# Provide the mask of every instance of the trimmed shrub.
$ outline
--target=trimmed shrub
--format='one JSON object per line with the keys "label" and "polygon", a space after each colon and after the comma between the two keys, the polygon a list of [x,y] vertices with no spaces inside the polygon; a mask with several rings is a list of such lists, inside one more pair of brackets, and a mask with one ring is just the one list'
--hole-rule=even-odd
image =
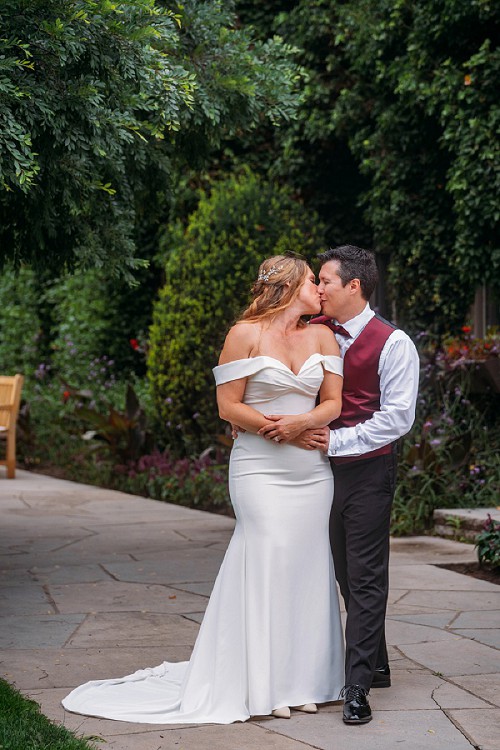
{"label": "trimmed shrub", "polygon": [[210,194],[203,194],[185,229],[178,225],[167,230],[163,240],[166,282],[154,307],[148,358],[148,375],[158,416],[161,421],[159,429],[167,444],[187,453],[199,450],[223,430],[217,411],[212,367],[216,365],[225,335],[247,302],[250,288],[262,260],[274,254],[296,252],[311,260],[324,245],[323,228],[317,216],[295,201],[289,191],[259,179],[249,169],[213,186]]}

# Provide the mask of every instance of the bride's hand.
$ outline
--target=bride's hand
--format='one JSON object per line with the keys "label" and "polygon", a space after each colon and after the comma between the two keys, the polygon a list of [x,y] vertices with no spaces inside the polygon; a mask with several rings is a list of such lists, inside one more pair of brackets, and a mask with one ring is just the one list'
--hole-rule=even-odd
{"label": "bride's hand", "polygon": [[265,415],[265,417],[270,423],[261,428],[258,432],[264,438],[281,442],[289,442],[293,440],[308,428],[308,414],[299,414],[297,415]]}

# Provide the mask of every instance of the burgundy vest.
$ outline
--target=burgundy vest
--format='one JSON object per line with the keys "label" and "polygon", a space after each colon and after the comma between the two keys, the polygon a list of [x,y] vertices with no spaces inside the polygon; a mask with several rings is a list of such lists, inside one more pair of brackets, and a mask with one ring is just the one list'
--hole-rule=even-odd
{"label": "burgundy vest", "polygon": [[[370,418],[375,412],[380,410],[380,379],[378,373],[379,361],[382,350],[388,338],[395,329],[393,325],[376,314],[368,323],[359,335],[349,347],[344,356],[344,376],[342,396],[342,407],[340,416],[329,425],[332,430],[341,427],[351,427],[364,422]],[[393,443],[358,456],[333,457],[334,463],[339,464],[391,453],[393,449]],[[325,316],[320,316],[311,320],[310,323],[324,324],[333,330],[331,319]]]}

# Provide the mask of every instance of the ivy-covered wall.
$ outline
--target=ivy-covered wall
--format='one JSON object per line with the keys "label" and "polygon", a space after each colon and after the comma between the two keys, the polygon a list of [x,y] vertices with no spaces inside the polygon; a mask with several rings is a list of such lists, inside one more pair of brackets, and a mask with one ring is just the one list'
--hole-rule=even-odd
{"label": "ivy-covered wall", "polygon": [[328,243],[366,244],[389,258],[388,285],[399,323],[414,332],[426,329],[435,333],[458,332],[465,320],[477,286],[490,285],[500,301],[500,244],[498,196],[500,192],[499,102],[500,56],[497,41],[500,30],[500,5],[486,0],[346,0],[303,0],[263,3],[259,0],[242,0],[235,3],[244,23],[254,23],[264,37],[278,32],[297,47],[296,60],[308,71],[302,87],[302,100],[297,118],[276,133],[263,133],[259,151],[267,155],[272,173],[283,179],[319,211],[328,228]]}

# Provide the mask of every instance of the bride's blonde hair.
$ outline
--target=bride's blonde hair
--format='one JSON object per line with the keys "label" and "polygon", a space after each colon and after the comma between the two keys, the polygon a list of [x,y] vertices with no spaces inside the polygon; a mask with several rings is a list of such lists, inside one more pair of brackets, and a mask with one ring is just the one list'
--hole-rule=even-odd
{"label": "bride's blonde hair", "polygon": [[307,263],[299,258],[282,255],[278,255],[267,259],[260,265],[257,279],[253,285],[251,291],[253,299],[248,307],[239,318],[240,321],[254,322],[272,317],[289,307],[295,299],[310,269]]}

